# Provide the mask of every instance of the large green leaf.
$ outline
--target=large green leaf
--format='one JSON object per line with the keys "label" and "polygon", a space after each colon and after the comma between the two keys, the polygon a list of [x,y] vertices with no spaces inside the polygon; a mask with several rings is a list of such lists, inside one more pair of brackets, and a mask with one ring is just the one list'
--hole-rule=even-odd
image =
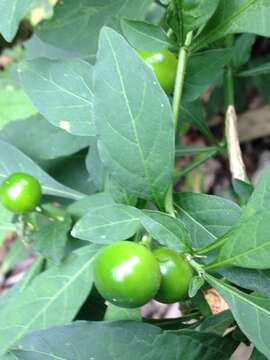
{"label": "large green leaf", "polygon": [[264,354],[269,358],[270,356],[269,331],[270,333],[270,303],[269,299],[264,299],[254,296],[248,295],[229,285],[228,285],[208,274],[206,276],[207,281],[216,289],[227,302],[234,317],[241,329],[252,343]]}
{"label": "large green leaf", "polygon": [[43,194],[46,194],[73,199],[80,199],[84,195],[57,182],[51,177],[29,158],[15,147],[12,145],[0,140],[0,180],[1,182],[9,175],[15,172],[23,172],[28,173],[32,175],[39,180],[42,185],[42,190]]}
{"label": "large green leaf", "polygon": [[[138,322],[128,321],[94,322],[77,321],[71,324],[46,329],[33,332],[23,338],[11,352],[20,360],[25,359],[24,355],[29,356],[29,359],[39,358],[41,354],[44,359],[67,359],[124,360],[130,357],[135,360],[167,360],[175,359],[192,360],[196,359],[207,360],[217,359],[222,360],[227,360],[233,352],[237,345],[232,339],[215,336],[211,336],[194,331],[185,330],[177,331],[163,331],[155,326]],[[21,345],[24,351],[19,350]]]}
{"label": "large green leaf", "polygon": [[72,255],[67,262],[60,266],[56,267],[52,267],[47,271],[43,273],[33,280],[31,285],[22,292],[16,296],[9,298],[9,302],[4,309],[0,309],[0,355],[4,352],[30,330],[44,328],[56,324],[62,324],[72,320],[75,315],[86,298],[91,288],[93,279],[91,270],[97,249],[94,245],[80,250],[77,255]]}
{"label": "large green leaf", "polygon": [[99,32],[102,26],[107,25],[113,26],[119,28],[119,21],[118,16],[141,19],[151,1],[149,0],[138,0],[134,1],[120,0],[80,0],[79,5],[77,1],[70,0],[66,0],[62,2],[58,2],[55,8],[55,12],[53,18],[49,21],[45,21],[38,26],[36,30],[37,35],[44,41],[66,50],[78,52],[88,56],[95,55],[97,48]]}
{"label": "large green leaf", "polygon": [[130,206],[118,204],[113,204],[93,209],[88,212],[76,223],[71,232],[72,236],[95,243],[104,244],[109,244],[116,241],[128,239],[130,237],[140,228],[140,220],[141,214],[138,209]]}
{"label": "large green leaf", "polygon": [[26,14],[30,7],[33,0],[0,0],[0,32],[7,41],[10,42],[12,41],[16,33],[21,19]]}
{"label": "large green leaf", "polygon": [[270,169],[267,169],[262,176],[251,196],[249,201],[240,218],[234,226],[217,241],[223,244],[218,256],[208,267],[209,269],[233,265],[246,268],[265,269],[270,269],[270,226],[268,214],[270,209]]}
{"label": "large green leaf", "polygon": [[[38,160],[48,160],[70,155],[77,152],[82,149],[88,147],[91,141],[91,138],[72,135],[60,128],[53,126],[39,114],[27,119],[16,121],[6,125],[0,132],[0,138],[9,143],[12,144],[32,158]],[[24,136],[20,135],[24,132]]]}
{"label": "large green leaf", "polygon": [[101,156],[113,178],[122,186],[139,197],[154,200],[159,206],[163,208],[163,201],[172,178],[174,157],[174,132],[171,108],[167,97],[161,88],[151,69],[120,35],[108,28],[103,28],[101,35],[94,75],[95,79],[94,113],[96,127],[100,136],[98,145]]}
{"label": "large green leaf", "polygon": [[269,21],[270,2],[267,0],[220,0],[218,8],[205,28],[193,42],[191,46],[191,50],[195,50],[204,47],[208,44],[229,34],[234,33],[253,33],[264,36],[270,36],[270,25]]}
{"label": "large green leaf", "polygon": [[191,241],[189,233],[183,224],[180,219],[173,218],[173,217],[165,213],[149,210],[145,210],[141,219],[142,224],[145,228],[159,243],[176,251],[183,252],[191,252]]}
{"label": "large green leaf", "polygon": [[175,196],[175,206],[182,220],[190,232],[193,247],[198,248],[203,247],[215,241],[220,236],[229,230],[231,227],[237,220],[241,214],[241,208],[231,201],[220,197],[210,195],[191,193],[177,193]]}
{"label": "large green leaf", "polygon": [[183,92],[183,100],[190,101],[196,100],[201,94],[209,88],[222,73],[224,67],[233,55],[232,49],[216,49],[212,50],[209,50],[194,54],[188,60]]}
{"label": "large green leaf", "polygon": [[95,135],[95,130],[92,119],[93,94],[92,91],[93,83],[92,66],[88,63],[79,59],[57,60],[52,60],[44,58],[38,58],[20,63],[18,70],[26,93],[30,98],[33,103],[43,116],[54,125],[60,127],[69,132],[75,135],[88,136]]}

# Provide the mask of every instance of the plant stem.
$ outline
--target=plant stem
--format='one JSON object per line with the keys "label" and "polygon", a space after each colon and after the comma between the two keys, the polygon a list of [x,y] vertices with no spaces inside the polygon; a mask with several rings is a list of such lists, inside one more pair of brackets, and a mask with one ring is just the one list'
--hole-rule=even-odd
{"label": "plant stem", "polygon": [[[188,47],[192,40],[192,32],[188,32],[184,45],[180,47],[179,52],[179,56],[178,60],[177,71],[174,89],[173,102],[172,107],[173,113],[173,117],[175,133],[176,135],[177,130],[179,114],[180,110],[181,99],[183,90],[185,73],[187,63],[188,55]],[[171,215],[171,216],[176,217],[175,212],[173,205],[173,183],[169,189],[166,196],[165,203],[165,211]]]}
{"label": "plant stem", "polygon": [[[233,64],[231,60],[230,60],[225,69],[224,74],[224,88],[225,108],[226,112],[229,106],[230,105],[234,105],[234,90],[233,69]],[[225,44],[227,48],[233,48],[234,44],[234,35],[230,34],[225,39]]]}
{"label": "plant stem", "polygon": [[182,177],[191,171],[198,167],[202,164],[208,160],[218,152],[219,151],[216,150],[209,152],[207,155],[194,162],[189,166],[185,168],[186,169],[180,171],[176,176],[175,174],[174,180],[175,185],[180,179]]}
{"label": "plant stem", "polygon": [[174,89],[173,104],[172,106],[173,110],[173,115],[175,131],[176,131],[177,127],[180,109],[181,99],[183,90],[185,73],[186,69],[187,62],[188,56],[188,48],[191,43],[192,39],[192,32],[189,32],[187,35],[184,45],[185,46],[180,47],[179,51],[179,55],[175,85]]}

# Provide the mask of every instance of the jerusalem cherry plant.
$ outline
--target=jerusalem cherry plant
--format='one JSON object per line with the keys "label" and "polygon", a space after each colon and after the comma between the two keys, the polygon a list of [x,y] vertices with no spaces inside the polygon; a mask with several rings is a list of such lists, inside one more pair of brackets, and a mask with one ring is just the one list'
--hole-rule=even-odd
{"label": "jerusalem cherry plant", "polygon": [[[251,55],[256,36],[270,37],[270,0],[85,0],[33,1],[0,0],[0,30],[3,48],[21,49],[20,57],[0,73],[2,105],[6,111],[0,115],[0,242],[4,243],[7,232],[18,233],[1,265],[1,272],[4,277],[22,260],[32,254],[35,260],[24,276],[0,298],[0,359],[93,359],[98,360],[125,359],[229,359],[241,342],[253,345],[251,359],[270,359],[270,169],[265,171],[255,186],[249,181],[243,163],[237,130],[237,112],[249,86],[254,85],[267,100],[266,87],[261,85],[269,71],[268,57],[254,61]],[[178,180],[192,179],[191,172],[216,154],[227,161],[235,195],[233,200],[213,195],[177,190]],[[166,304],[179,303],[181,317],[155,319],[144,316],[141,307],[154,300]],[[208,289],[215,289],[228,305],[226,310],[214,314],[205,297]],[[180,136],[192,129],[199,130],[208,146],[184,146]],[[224,109],[223,134],[216,136],[206,122],[222,105]],[[187,166],[179,168],[177,158],[193,155]],[[210,89],[212,93],[205,112],[201,98]],[[28,30],[27,36],[21,34],[25,26]]]}

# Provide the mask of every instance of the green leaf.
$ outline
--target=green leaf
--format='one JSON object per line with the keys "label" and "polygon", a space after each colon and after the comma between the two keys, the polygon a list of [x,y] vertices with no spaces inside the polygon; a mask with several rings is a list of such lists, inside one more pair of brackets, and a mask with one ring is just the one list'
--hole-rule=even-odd
{"label": "green leaf", "polygon": [[193,1],[187,0],[178,0],[175,2],[177,5],[178,15],[180,22],[181,32],[183,35],[183,40],[188,32],[197,29],[202,25],[204,25],[207,21],[213,14],[218,6],[219,0],[197,0]]}
{"label": "green leaf", "polygon": [[30,60],[36,58],[43,57],[53,59],[59,59],[76,58],[80,57],[80,58],[85,60],[89,59],[94,60],[91,58],[86,56],[81,58],[79,53],[73,52],[63,50],[48,43],[44,42],[34,34],[33,34],[30,39],[26,40],[24,43],[24,47],[26,51],[25,58],[25,60]]}
{"label": "green leaf", "polygon": [[57,48],[60,48],[71,51],[78,52],[82,55],[92,56],[96,53],[98,41],[98,36],[101,28],[105,25],[111,26],[119,28],[119,18],[122,17],[134,18],[138,20],[142,18],[151,2],[150,0],[135,0],[137,2],[124,0],[80,0],[80,4],[71,0],[66,0],[62,3],[58,2],[55,7],[54,17],[51,20],[42,22],[36,29],[37,35],[44,41],[53,45]]}
{"label": "green leaf", "polygon": [[226,330],[234,323],[234,319],[230,310],[226,310],[214,315],[211,315],[204,320],[200,328],[200,331],[211,334],[215,334],[221,336],[223,336]]}
{"label": "green leaf", "polygon": [[267,360],[267,358],[255,348],[254,349],[250,358],[250,360]]}
{"label": "green leaf", "polygon": [[13,224],[12,221],[14,214],[8,210],[3,206],[1,202],[0,203],[0,246],[4,241],[6,236],[6,232],[11,231],[17,231],[16,224]]}
{"label": "green leaf", "polygon": [[25,91],[33,103],[43,116],[54,125],[59,127],[75,135],[87,136],[91,136],[95,135],[95,130],[92,118],[93,94],[92,91],[93,84],[92,75],[92,66],[88,63],[79,59],[65,60],[51,60],[44,58],[38,58],[32,60],[21,62],[18,69]]}
{"label": "green leaf", "polygon": [[16,88],[12,85],[7,85],[6,87],[0,90],[0,129],[5,125],[15,120],[22,119],[26,118],[37,113],[37,110],[26,95],[23,89]]}
{"label": "green leaf", "polygon": [[2,263],[1,268],[1,273],[5,275],[6,274],[11,270],[20,262],[27,258],[33,251],[30,249],[26,248],[26,247],[23,243],[21,238],[17,238],[12,245],[5,257]]}
{"label": "green leaf", "polygon": [[270,62],[269,62],[262,65],[258,66],[257,67],[246,70],[239,73],[238,76],[243,77],[260,76],[258,75],[269,74],[270,72]]}
{"label": "green leaf", "polygon": [[269,269],[270,265],[269,261],[270,255],[270,225],[268,215],[270,208],[270,169],[267,169],[262,176],[255,188],[251,197],[240,218],[237,222],[228,232],[218,239],[218,242],[223,245],[217,258],[211,264],[206,267],[209,269],[233,265],[246,268],[265,269]]}
{"label": "green leaf", "polygon": [[223,198],[211,195],[191,193],[176,193],[174,198],[175,202],[175,207],[179,214],[181,219],[190,233],[192,241],[192,246],[195,248],[200,248],[212,243],[220,236],[229,230],[234,223],[236,222],[240,215],[242,210],[238,205],[233,202]]}
{"label": "green leaf", "polygon": [[145,22],[126,19],[122,19],[121,24],[123,31],[125,36],[129,42],[135,49],[140,50],[153,52],[157,51],[171,47],[177,47],[168,37],[166,33],[161,26],[145,23]]}
{"label": "green leaf", "polygon": [[104,317],[104,321],[109,321],[124,320],[128,320],[141,321],[141,312],[140,308],[123,308],[116,306],[113,304],[109,304],[106,310],[105,316]]}
{"label": "green leaf", "polygon": [[233,54],[232,49],[215,49],[201,52],[190,56],[189,60],[188,60],[182,99],[189,102],[195,100],[215,82],[218,77],[222,74],[224,66],[228,63]]}
{"label": "green leaf", "polygon": [[40,219],[41,217],[44,218],[44,216],[37,214],[36,217],[36,224],[37,230],[31,235],[30,240],[32,244],[34,249],[39,252],[42,256],[50,260],[56,264],[60,264],[62,259],[66,256],[66,245],[68,238],[68,233],[70,229],[71,225],[71,218],[68,214],[60,221],[56,220],[52,221],[45,217],[46,221],[44,223],[44,219]]}
{"label": "green leaf", "polygon": [[28,173],[38,179],[42,186],[42,190],[43,194],[46,194],[73,199],[79,199],[84,195],[78,192],[59,183],[52,178],[29,158],[12,145],[11,145],[0,140],[0,181],[2,181],[9,175],[15,172],[23,172]]}
{"label": "green leaf", "polygon": [[261,294],[270,298],[270,270],[264,270],[248,269],[232,266],[234,267],[229,267],[218,269],[217,272],[223,276],[231,282],[243,288],[255,291]]}
{"label": "green leaf", "polygon": [[97,208],[92,210],[87,213],[76,223],[71,232],[72,236],[95,243],[102,244],[109,244],[121,240],[127,239],[136,233],[136,232],[140,227],[140,220],[141,214],[139,210],[130,206],[118,204],[105,206]]}
{"label": "green leaf", "polygon": [[165,213],[149,210],[144,210],[143,215],[141,219],[141,223],[145,228],[160,244],[165,246],[176,251],[183,252],[191,252],[191,242],[189,233],[183,224],[180,219],[173,218],[173,217]]}
{"label": "green leaf", "polygon": [[96,245],[83,248],[77,255],[71,256],[67,262],[59,266],[54,266],[37,277],[32,281],[31,286],[27,287],[24,291],[11,297],[4,309],[0,309],[0,354],[2,354],[23,336],[28,332],[35,329],[45,328],[52,325],[66,323],[72,320],[87,296],[91,288],[93,279],[92,272],[92,267],[97,249]]}
{"label": "green leaf", "polygon": [[[185,102],[185,101],[181,103],[180,112],[180,119],[193,125],[198,129],[200,130],[202,134],[203,134],[210,139],[212,143],[217,144],[217,141],[215,137],[212,133],[207,124],[204,117],[202,103],[200,99],[198,99],[192,102]],[[215,148],[211,149],[215,151]],[[210,152],[211,150],[207,151]]]}
{"label": "green leaf", "polygon": [[[101,35],[95,70],[95,87],[94,110],[96,127],[100,137],[98,146],[101,157],[113,178],[131,193],[142,198],[154,200],[161,208],[172,178],[174,153],[174,132],[171,108],[167,97],[161,88],[151,69],[136,52],[126,42],[120,35],[108,28],[103,28]],[[130,71],[131,63],[134,71]]]}
{"label": "green leaf", "polygon": [[115,204],[114,203],[114,201],[111,196],[107,193],[100,193],[92,195],[83,198],[71,204],[67,209],[67,210],[74,220],[77,220],[90,211],[100,207],[102,207]]}
{"label": "green leaf", "polygon": [[132,206],[136,206],[138,200],[136,196],[132,194],[131,194],[125,189],[118,184],[115,180],[110,177],[107,178],[106,187],[106,191],[108,191],[116,203],[119,203]]}
{"label": "green leaf", "polygon": [[[16,121],[6,125],[0,132],[0,138],[9,143],[12,144],[32,158],[39,160],[48,160],[70,155],[77,152],[82,149],[88,147],[92,139],[88,137],[81,137],[72,135],[61,129],[51,125],[51,124],[39,114],[27,119]],[[23,132],[25,136],[20,136]]]}
{"label": "green leaf", "polygon": [[270,27],[268,19],[268,16],[270,8],[270,4],[268,0],[220,0],[218,8],[204,29],[193,42],[191,46],[191,51],[194,51],[200,48],[204,47],[208,44],[229,34],[236,33],[254,33],[263,36],[270,36]]}
{"label": "green leaf", "polygon": [[[210,275],[206,274],[207,281],[218,291],[228,304],[233,315],[240,328],[252,343],[264,354],[269,358],[270,354],[269,334],[270,328],[270,301],[253,296],[248,295],[231,286],[226,284]],[[256,326],[252,326],[252,324],[256,324]]]}
{"label": "green leaf", "polygon": [[[99,360],[111,360],[116,359],[121,360],[125,360],[132,355],[133,360],[145,359],[150,360],[157,360],[179,359],[192,360],[196,359],[207,360],[214,359],[227,360],[236,348],[237,343],[230,339],[216,336],[212,336],[194,331],[185,330],[175,331],[163,331],[155,326],[139,322],[127,321],[93,322],[78,321],[71,324],[59,326],[33,332],[23,338],[11,352],[22,360],[26,354],[31,358],[37,358],[41,355],[47,359],[65,359],[69,358],[76,359],[88,359],[93,358]],[[20,344],[24,348],[20,351]],[[192,351],[187,351],[187,349],[192,349]]]}
{"label": "green leaf", "polygon": [[99,191],[104,191],[105,184],[107,175],[107,171],[104,164],[103,163],[98,152],[97,145],[97,141],[93,141],[93,142],[89,150],[85,160],[86,167],[91,179],[92,180]]}
{"label": "green leaf", "polygon": [[233,188],[236,194],[240,196],[243,200],[247,202],[249,199],[254,189],[254,187],[253,185],[235,178],[232,181]]}
{"label": "green leaf", "polygon": [[16,34],[20,21],[25,14],[26,14],[30,7],[33,0],[26,0],[22,1],[18,0],[1,0],[0,5],[0,32],[6,40],[6,41],[11,42]]}
{"label": "green leaf", "polygon": [[243,34],[236,39],[234,49],[234,54],[232,59],[234,67],[237,69],[241,68],[244,65],[249,61],[251,54],[252,47],[257,37],[253,34]]}
{"label": "green leaf", "polygon": [[204,285],[204,279],[200,276],[194,276],[190,284],[188,294],[190,298],[194,297],[202,286]]}

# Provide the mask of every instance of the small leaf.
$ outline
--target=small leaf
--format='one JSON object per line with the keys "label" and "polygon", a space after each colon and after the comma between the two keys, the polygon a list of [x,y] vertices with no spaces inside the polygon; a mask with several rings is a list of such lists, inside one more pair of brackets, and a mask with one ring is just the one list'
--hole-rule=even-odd
{"label": "small leaf", "polygon": [[160,244],[165,246],[176,251],[183,252],[191,252],[191,245],[190,236],[188,232],[183,224],[180,219],[176,219],[169,215],[161,212],[149,210],[144,210],[143,215],[141,219],[141,223],[145,228]]}
{"label": "small leaf", "polygon": [[233,188],[237,195],[239,195],[243,200],[247,202],[252,194],[254,187],[253,185],[235,178],[232,181]]}
{"label": "small leaf", "polygon": [[197,293],[200,288],[204,285],[204,279],[202,277],[198,276],[194,276],[190,284],[188,294],[190,298],[194,297]]}
{"label": "small leaf", "polygon": [[76,223],[71,232],[72,236],[95,243],[102,244],[109,244],[121,240],[129,239],[140,227],[140,220],[141,214],[139,210],[133,207],[119,204],[115,204],[97,208],[92,210],[87,213]]}
{"label": "small leaf", "polygon": [[200,248],[210,244],[216,240],[220,236],[227,232],[240,216],[242,211],[238,205],[231,201],[217,196],[192,193],[178,193],[174,194],[175,206],[179,214],[181,219],[190,233],[192,241],[192,246],[195,248]]}
{"label": "small leaf", "polygon": [[234,49],[234,54],[232,59],[234,67],[237,69],[241,68],[244,65],[249,61],[251,54],[252,47],[257,37],[253,34],[243,34],[236,39]]}
{"label": "small leaf", "polygon": [[19,263],[28,257],[32,252],[32,250],[27,248],[26,247],[23,243],[21,238],[17,238],[13,243],[2,263],[1,269],[1,273],[4,275],[8,273],[11,270]]}
{"label": "small leaf", "polygon": [[204,320],[201,326],[200,331],[211,334],[215,334],[221,336],[223,336],[226,330],[234,323],[234,319],[230,310],[226,310],[214,315],[211,315]]}
{"label": "small leaf", "polygon": [[246,70],[239,73],[238,76],[243,77],[260,76],[258,75],[269,74],[270,72],[270,62],[269,62],[262,65],[258,66],[257,67]]}
{"label": "small leaf", "polygon": [[145,23],[145,22],[126,19],[122,19],[121,24],[123,31],[125,36],[132,46],[138,50],[148,51],[153,52],[157,51],[171,47],[177,46],[170,40],[165,32],[162,27],[156,25]]}
{"label": "small leaf", "polygon": [[124,320],[128,320],[141,321],[141,312],[140,308],[133,308],[131,309],[118,307],[113,304],[109,304],[106,310],[104,318],[104,321],[111,321]]}
{"label": "small leaf", "polygon": [[175,2],[177,10],[177,15],[179,19],[181,28],[182,28],[182,34],[184,39],[187,33],[187,32],[198,29],[202,25],[204,25],[207,21],[213,14],[218,6],[219,0],[196,0],[191,2],[190,0],[178,0]]}
{"label": "small leaf", "polygon": [[189,102],[196,100],[201,94],[209,88],[222,73],[224,67],[233,55],[232,49],[215,49],[213,50],[209,50],[194,54],[195,55],[190,56],[187,67],[184,86],[182,99]]}
{"label": "small leaf", "polygon": [[45,224],[43,218],[41,221],[40,217],[44,217],[44,216],[37,214],[36,219],[36,224],[37,230],[31,235],[30,240],[35,250],[39,252],[41,255],[50,260],[54,263],[57,264],[61,263],[61,261],[66,255],[66,245],[68,238],[68,233],[70,229],[71,225],[71,218],[68,214],[64,217],[62,221],[57,220],[51,221],[46,216],[47,222],[46,220]]}
{"label": "small leaf", "polygon": [[94,140],[89,150],[85,160],[86,167],[91,179],[94,183],[99,191],[104,191],[105,184],[107,175],[107,171],[104,164],[101,160],[97,147],[97,142],[98,141]]}

